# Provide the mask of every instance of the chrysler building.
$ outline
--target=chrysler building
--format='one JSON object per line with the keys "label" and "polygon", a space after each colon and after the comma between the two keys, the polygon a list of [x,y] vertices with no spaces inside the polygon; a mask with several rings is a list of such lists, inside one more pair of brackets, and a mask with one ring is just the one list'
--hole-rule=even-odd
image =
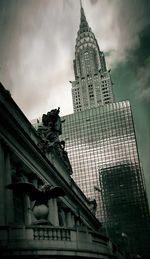
{"label": "chrysler building", "polygon": [[81,13],[80,24],[77,36],[75,48],[75,58],[73,62],[74,63],[74,67],[75,81],[72,81],[72,92],[73,104],[74,112],[82,111],[90,108],[95,107],[114,102],[114,98],[112,88],[112,83],[111,79],[110,70],[107,70],[106,66],[104,53],[100,50],[96,39],[94,34],[89,26],[85,16],[84,11],[81,4]]}
{"label": "chrysler building", "polygon": [[81,14],[80,23],[75,46],[75,52],[74,67],[75,81],[72,82],[72,92],[74,113],[61,117],[65,122],[62,126],[62,134],[61,139],[65,141],[65,145],[73,170],[72,178],[78,185],[87,197],[91,200],[95,199],[97,204],[96,215],[104,227],[106,234],[121,245],[122,239],[121,233],[126,233],[130,247],[131,252],[136,254],[138,253],[145,257],[150,254],[149,247],[150,225],[150,217],[145,187],[143,172],[139,158],[136,136],[131,106],[129,101],[126,100],[122,101],[114,100],[110,71],[107,69],[103,52],[99,48],[98,43],[87,22],[82,5],[81,6]]}

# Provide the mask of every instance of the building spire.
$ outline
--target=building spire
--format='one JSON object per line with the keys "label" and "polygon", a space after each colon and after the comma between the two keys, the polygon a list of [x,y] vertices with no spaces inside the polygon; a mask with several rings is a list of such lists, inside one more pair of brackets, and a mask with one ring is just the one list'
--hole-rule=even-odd
{"label": "building spire", "polygon": [[80,29],[81,33],[83,31],[89,31],[89,26],[87,22],[83,7],[82,2],[82,0],[80,0],[80,11],[81,15],[80,20]]}

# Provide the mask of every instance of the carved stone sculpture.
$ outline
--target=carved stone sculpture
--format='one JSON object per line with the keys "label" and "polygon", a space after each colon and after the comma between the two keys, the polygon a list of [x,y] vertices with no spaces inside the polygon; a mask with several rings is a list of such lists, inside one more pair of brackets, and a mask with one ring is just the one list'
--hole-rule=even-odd
{"label": "carved stone sculpture", "polygon": [[60,116],[59,117],[60,108],[56,109],[54,109],[47,113],[48,114],[43,114],[42,119],[42,126],[39,126],[37,131],[39,135],[41,138],[41,143],[39,143],[40,149],[41,147],[43,151],[49,151],[51,147],[56,146],[60,143],[59,139],[59,135],[63,134],[62,133],[62,122]]}
{"label": "carved stone sculpture", "polygon": [[13,183],[6,186],[6,188],[17,191],[17,192],[26,194],[27,195],[28,195],[31,201],[35,201],[34,205],[32,209],[33,213],[35,217],[38,221],[36,222],[42,223],[42,224],[46,222],[49,210],[48,207],[48,200],[62,196],[66,195],[65,194],[64,190],[60,187],[59,186],[53,187],[48,184],[44,184],[39,191],[33,184],[29,183],[21,182],[16,182],[18,183]]}
{"label": "carved stone sculpture", "polygon": [[65,121],[61,121],[61,119],[59,115],[60,109],[59,107],[58,109],[54,109],[47,113],[48,114],[43,114],[42,119],[42,126],[39,126],[37,132],[38,133],[40,137],[40,141],[38,144],[39,148],[45,153],[48,153],[52,151],[50,150],[55,150],[57,153],[62,159],[70,174],[72,174],[72,170],[68,156],[67,152],[65,150],[65,141],[61,141],[60,142],[59,137],[62,133],[62,123]]}

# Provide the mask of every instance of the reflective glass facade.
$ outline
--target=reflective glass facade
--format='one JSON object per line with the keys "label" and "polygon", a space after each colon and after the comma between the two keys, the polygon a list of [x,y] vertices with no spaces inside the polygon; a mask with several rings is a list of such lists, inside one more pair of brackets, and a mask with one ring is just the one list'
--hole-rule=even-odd
{"label": "reflective glass facade", "polygon": [[[114,234],[113,238],[118,235],[124,232],[130,236],[132,235],[132,247],[136,250],[138,246],[135,238],[135,234],[143,235],[143,230],[149,227],[149,214],[147,201],[145,191],[143,176],[139,160],[131,108],[128,101],[114,103],[64,116],[65,122],[63,123],[62,138],[66,143],[66,149],[73,168],[73,178],[88,198],[93,199],[95,198],[97,202],[97,216],[101,222],[104,222],[110,235],[112,231]],[[117,232],[113,232],[115,228]]]}
{"label": "reflective glass facade", "polygon": [[[100,50],[94,34],[88,24],[82,6],[81,7],[81,17],[79,30],[77,36],[75,48],[74,71],[75,79],[72,83],[72,93],[74,113],[63,117],[65,121],[62,125],[62,134],[61,139],[65,141],[68,154],[73,170],[73,177],[76,182],[89,199],[96,199],[97,205],[97,210],[96,215],[102,223],[104,223],[106,232],[119,243],[124,242],[128,248],[136,253],[140,252],[144,254],[150,255],[149,243],[150,235],[150,223],[149,210],[145,190],[143,175],[139,159],[133,120],[130,105],[128,101],[116,102],[114,100],[110,70],[107,70],[104,53]],[[124,237],[120,236],[124,232]],[[126,237],[126,241],[122,238]]]}
{"label": "reflective glass facade", "polygon": [[[129,102],[121,102],[110,104],[104,106],[91,109],[81,112],[65,116],[62,118],[66,121],[63,123],[62,138],[66,143],[66,147],[73,169],[73,177],[85,194],[90,198],[96,197],[97,203],[99,204],[99,196],[101,196],[94,186],[100,188],[99,181],[99,174],[100,170],[110,165],[118,163],[124,163],[124,161],[129,161],[133,163],[138,163],[138,156],[136,146],[136,141]],[[98,205],[97,217],[102,221],[104,220],[103,209]]]}
{"label": "reflective glass facade", "polygon": [[111,238],[120,244],[124,246],[128,244],[128,249],[136,254],[149,255],[150,251],[149,247],[150,229],[150,218],[147,200],[144,186],[143,175],[140,166],[139,162],[135,159],[131,161],[125,161],[121,163],[113,163],[100,168],[99,174],[100,178],[100,184],[102,192],[103,207],[104,211],[105,219],[108,233]]}

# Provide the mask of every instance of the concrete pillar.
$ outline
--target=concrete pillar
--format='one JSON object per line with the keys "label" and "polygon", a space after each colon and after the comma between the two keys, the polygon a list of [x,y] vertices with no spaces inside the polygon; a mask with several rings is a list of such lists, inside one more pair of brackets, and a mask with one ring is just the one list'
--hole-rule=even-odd
{"label": "concrete pillar", "polygon": [[31,203],[30,199],[26,194],[24,197],[24,203],[25,207],[24,205],[25,215],[25,223],[26,225],[30,225],[32,222],[32,218]]}
{"label": "concrete pillar", "polygon": [[[29,220],[29,223],[31,219],[31,223],[36,221],[36,219],[33,214],[32,209],[35,203],[35,201],[33,201],[33,202],[29,200],[28,206],[29,205],[28,211],[29,215],[27,216],[30,217],[26,220]],[[37,189],[38,187],[38,180],[39,179],[35,178],[33,180],[32,178],[32,183]]]}
{"label": "concrete pillar", "polygon": [[74,228],[75,224],[75,219],[74,214],[71,213],[72,225]]}
{"label": "concrete pillar", "polygon": [[66,217],[65,213],[63,209],[61,209],[61,215],[63,222],[63,226],[66,227]]}
{"label": "concrete pillar", "polygon": [[[5,193],[6,201],[6,220],[7,224],[9,224],[13,222],[14,222],[14,209],[13,198],[13,194],[12,190],[6,189]],[[11,170],[10,155],[11,154],[7,153],[5,161],[5,185],[7,185],[11,183],[12,181],[11,172],[12,174]]]}
{"label": "concrete pillar", "polygon": [[48,202],[49,212],[48,216],[48,220],[51,224],[55,226],[59,226],[58,210],[57,201],[57,199],[50,199]]}
{"label": "concrete pillar", "polygon": [[[28,225],[32,223],[32,213],[31,209],[32,207],[30,199],[28,195],[24,194],[23,196],[24,210],[24,216],[25,224]],[[21,173],[20,181],[25,182],[23,181],[28,182],[28,180],[23,171]]]}
{"label": "concrete pillar", "polygon": [[79,227],[80,227],[80,221],[77,217],[76,219],[76,226]]}
{"label": "concrete pillar", "polygon": [[4,186],[5,184],[5,177],[4,179],[5,173],[5,165],[4,158],[5,160],[4,155],[4,150],[2,145],[0,141],[0,225],[5,225],[5,220],[6,218],[5,211],[6,213],[5,208],[5,191],[6,191]]}
{"label": "concrete pillar", "polygon": [[67,211],[66,214],[66,223],[67,227],[73,227],[74,226],[73,223],[72,218],[71,211]]}

